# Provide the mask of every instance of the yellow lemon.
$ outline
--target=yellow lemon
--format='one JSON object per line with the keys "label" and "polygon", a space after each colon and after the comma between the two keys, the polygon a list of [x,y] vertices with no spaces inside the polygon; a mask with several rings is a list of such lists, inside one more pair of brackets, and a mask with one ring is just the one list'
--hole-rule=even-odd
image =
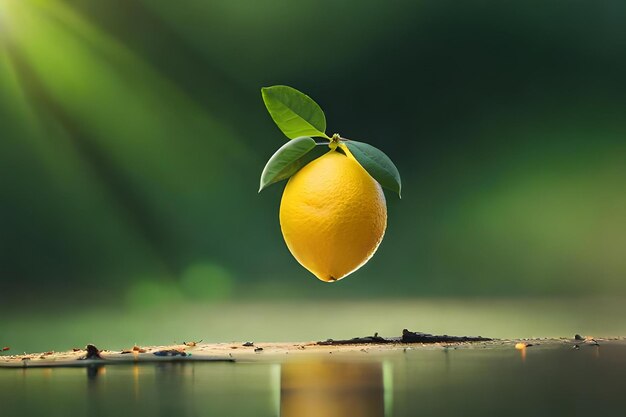
{"label": "yellow lemon", "polygon": [[299,263],[322,281],[336,281],[355,271],[364,264],[373,256],[383,238],[387,221],[386,201],[381,187],[351,155],[347,156],[335,150],[332,150],[308,164],[290,178],[283,193],[280,209],[280,225],[286,243],[290,251]]}

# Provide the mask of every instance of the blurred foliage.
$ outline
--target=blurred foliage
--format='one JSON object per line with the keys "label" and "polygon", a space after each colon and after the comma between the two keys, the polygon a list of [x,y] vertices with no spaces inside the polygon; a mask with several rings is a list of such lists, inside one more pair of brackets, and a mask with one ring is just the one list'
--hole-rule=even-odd
{"label": "blurred foliage", "polygon": [[[626,137],[626,27],[625,2],[493,1],[294,1],[35,0],[0,0],[0,301],[19,301],[56,294],[90,294],[85,300],[122,300],[146,306],[168,299],[244,297],[338,297],[380,295],[613,293],[626,291]],[[331,132],[376,145],[395,161],[403,177],[403,200],[389,198],[389,226],[385,240],[370,263],[349,279],[333,285],[320,283],[290,257],[281,236],[277,217],[281,186],[257,196],[258,179],[265,161],[284,140],[263,108],[259,87],[285,83],[308,93],[326,110]]]}

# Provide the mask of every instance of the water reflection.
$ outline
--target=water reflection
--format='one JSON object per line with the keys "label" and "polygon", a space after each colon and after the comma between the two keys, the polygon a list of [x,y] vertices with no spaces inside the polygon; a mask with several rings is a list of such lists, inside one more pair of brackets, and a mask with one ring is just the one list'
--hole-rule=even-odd
{"label": "water reflection", "polygon": [[281,400],[280,405],[282,417],[306,417],[311,416],[342,417],[351,415],[369,417],[383,417],[385,413],[385,394],[382,363],[362,362],[343,362],[319,360],[312,362],[296,362],[283,364],[281,371]]}
{"label": "water reflection", "polygon": [[90,385],[95,383],[98,379],[98,377],[103,375],[106,373],[106,369],[104,365],[94,364],[87,366],[86,370],[87,378],[87,379],[90,384]]}
{"label": "water reflection", "polygon": [[[115,417],[203,416],[238,417],[377,416],[411,416],[415,415],[466,416],[504,415],[511,417],[524,417],[530,415],[594,416],[600,403],[605,415],[623,415],[623,377],[626,370],[626,344],[620,344],[582,345],[578,350],[569,345],[547,346],[540,344],[523,349],[451,349],[413,350],[380,357],[363,354],[361,359],[339,355],[270,363],[265,362],[140,364],[128,366],[96,366],[89,368],[21,369],[0,369],[0,416],[29,416],[64,417],[77,415]],[[522,362],[522,352],[526,352],[526,361]]]}
{"label": "water reflection", "polygon": [[[229,411],[224,415],[241,415],[241,403],[236,399],[243,391],[257,393],[256,403],[264,412],[257,409],[257,415],[265,415],[289,417],[326,416],[330,417],[352,415],[368,417],[382,417],[389,414],[392,397],[391,389],[392,385],[391,363],[342,361],[317,359],[312,361],[301,361],[270,365],[263,364],[219,365],[172,363],[109,367],[110,373],[104,365],[93,365],[86,368],[86,392],[87,408],[90,413],[101,414],[121,408],[121,415],[176,415],[181,416],[210,415],[212,410]],[[115,407],[110,401],[111,394],[117,399]],[[196,366],[201,371],[196,381]],[[276,401],[270,401],[274,394]]]}

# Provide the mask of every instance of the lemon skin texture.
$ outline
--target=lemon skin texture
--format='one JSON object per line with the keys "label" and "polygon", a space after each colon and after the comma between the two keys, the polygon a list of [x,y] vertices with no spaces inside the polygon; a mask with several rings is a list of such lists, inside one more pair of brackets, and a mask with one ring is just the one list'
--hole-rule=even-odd
{"label": "lemon skin texture", "polygon": [[301,265],[323,281],[330,282],[339,280],[358,269],[372,257],[383,238],[387,222],[387,213],[385,197],[380,186],[352,156],[347,156],[335,150],[332,150],[308,164],[290,178],[283,193],[280,208],[280,223],[283,237],[291,253]]}

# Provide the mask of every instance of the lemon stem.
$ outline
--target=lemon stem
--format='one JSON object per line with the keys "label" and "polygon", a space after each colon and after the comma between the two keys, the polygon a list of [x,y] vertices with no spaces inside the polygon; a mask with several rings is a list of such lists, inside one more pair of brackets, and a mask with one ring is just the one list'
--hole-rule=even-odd
{"label": "lemon stem", "polygon": [[330,149],[334,151],[337,147],[341,138],[339,134],[337,133],[335,133],[331,138],[329,144],[328,144]]}

